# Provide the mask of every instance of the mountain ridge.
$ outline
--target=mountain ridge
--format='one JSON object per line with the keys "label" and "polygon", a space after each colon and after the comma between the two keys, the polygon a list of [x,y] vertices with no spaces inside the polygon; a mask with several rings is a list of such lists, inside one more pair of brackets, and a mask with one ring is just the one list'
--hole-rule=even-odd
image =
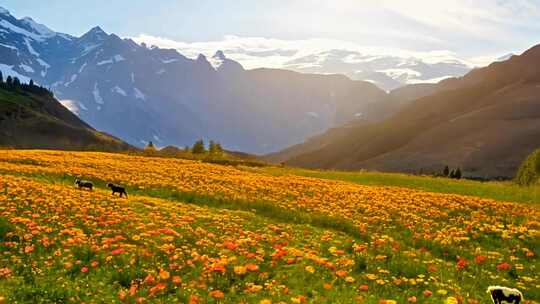
{"label": "mountain ridge", "polygon": [[301,144],[267,156],[269,160],[280,161],[299,166],[344,169],[363,169],[414,173],[423,172],[440,172],[445,165],[460,167],[469,176],[496,177],[500,176],[511,177],[524,157],[540,145],[540,104],[535,100],[540,92],[540,70],[535,63],[540,59],[540,44],[503,62],[495,62],[484,68],[474,70],[463,77],[445,80],[436,85],[434,93],[415,100],[387,120],[371,124],[352,124],[339,127],[310,139]]}
{"label": "mountain ridge", "polygon": [[142,146],[151,141],[160,146],[172,145],[181,146],[189,145],[199,138],[221,141],[227,149],[258,153],[266,153],[284,148],[329,128],[353,120],[379,121],[398,109],[384,92],[371,83],[330,75],[314,75],[271,69],[246,70],[237,62],[228,58],[219,50],[210,59],[202,55],[195,59],[190,59],[174,50],[151,47],[107,33],[99,27],[95,27],[79,37],[72,36],[29,25],[22,19],[3,14],[0,19],[0,69],[4,74],[15,76],[26,82],[31,78],[38,83],[49,87],[62,102],[71,105],[71,109],[92,126],[121,138],[134,145]]}

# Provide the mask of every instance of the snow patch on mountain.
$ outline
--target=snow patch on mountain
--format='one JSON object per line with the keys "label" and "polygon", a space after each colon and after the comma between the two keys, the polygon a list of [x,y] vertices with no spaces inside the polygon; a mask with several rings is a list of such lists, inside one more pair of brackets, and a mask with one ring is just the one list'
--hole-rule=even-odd
{"label": "snow patch on mountain", "polygon": [[116,55],[111,58],[101,61],[96,64],[99,66],[109,64],[117,63],[118,62],[125,61],[125,58],[123,56],[119,55]]}
{"label": "snow patch on mountain", "polygon": [[4,78],[4,79],[8,77],[6,76],[17,77],[21,82],[25,83],[29,83],[30,79],[30,78],[20,74],[13,69],[14,67],[15,66],[0,63],[0,71],[1,71]]}
{"label": "snow patch on mountain", "polygon": [[36,32],[45,37],[52,37],[56,35],[56,33],[44,25],[36,22],[31,18],[30,17],[26,17],[20,20],[22,22],[30,27]]}
{"label": "snow patch on mountain", "polygon": [[168,64],[179,61],[179,59],[162,59],[161,62],[165,64]]}
{"label": "snow patch on mountain", "polygon": [[31,54],[38,57],[41,55],[37,52],[35,50],[32,46],[28,38],[25,38],[24,40],[28,50],[30,53]]}
{"label": "snow patch on mountain", "polygon": [[133,88],[134,93],[134,97],[138,99],[145,100],[146,100],[146,96],[137,88]]}
{"label": "snow patch on mountain", "polygon": [[100,61],[96,64],[99,66],[108,64],[112,64],[114,62],[112,58],[111,59],[103,60],[104,61]]}
{"label": "snow patch on mountain", "polygon": [[40,58],[36,59],[36,61],[42,66],[47,69],[50,68],[50,65],[46,62]]}
{"label": "snow patch on mountain", "polygon": [[24,64],[20,64],[19,67],[24,71],[28,73],[33,73],[35,72],[33,68],[29,66]]}
{"label": "snow patch on mountain", "polygon": [[122,55],[116,54],[118,55],[113,56],[114,61],[116,62],[125,61],[125,59]]}
{"label": "snow patch on mountain", "polygon": [[[92,92],[94,97],[94,101],[98,104],[104,104],[104,101],[100,94],[100,93],[97,82],[96,84],[95,82],[94,88]],[[99,105],[98,107],[100,108]]]}
{"label": "snow patch on mountain", "polygon": [[0,27],[4,27],[3,28],[12,32],[17,33],[30,38],[37,41],[42,41],[51,36],[49,36],[43,35],[30,32],[27,30],[14,25],[6,20],[0,20]]}
{"label": "snow patch on mountain", "polygon": [[81,66],[78,71],[80,73],[78,74],[82,73],[87,65],[87,62],[86,62],[82,65]]}
{"label": "snow patch on mountain", "polygon": [[14,46],[1,43],[0,42],[0,46],[14,50],[18,51],[18,48]]}
{"label": "snow patch on mountain", "polygon": [[75,80],[76,82],[76,80],[78,76],[77,74],[73,74],[70,79],[71,80],[63,85],[66,87],[67,87],[73,83]]}
{"label": "snow patch on mountain", "polygon": [[127,95],[126,91],[119,87],[120,86],[115,86],[115,87],[111,89],[111,91],[118,94],[123,96],[127,96]]}

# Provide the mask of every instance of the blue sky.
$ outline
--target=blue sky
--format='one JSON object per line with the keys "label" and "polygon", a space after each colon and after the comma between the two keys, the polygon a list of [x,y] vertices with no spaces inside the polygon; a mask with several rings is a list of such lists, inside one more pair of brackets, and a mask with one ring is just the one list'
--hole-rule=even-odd
{"label": "blue sky", "polygon": [[540,0],[458,0],[450,1],[404,0],[381,0],[377,1],[359,0],[187,0],[49,0],[44,1],[26,0],[0,0],[0,5],[8,9],[17,17],[29,16],[57,31],[79,35],[96,25],[124,37],[138,37],[142,35],[151,43],[165,40],[190,43],[194,42],[219,44],[227,36],[233,35],[238,38],[264,38],[268,41],[301,41],[317,39],[322,43],[336,41],[352,43],[365,47],[376,47],[420,52],[433,51],[449,51],[462,58],[503,55],[510,52],[519,53],[540,42]]}

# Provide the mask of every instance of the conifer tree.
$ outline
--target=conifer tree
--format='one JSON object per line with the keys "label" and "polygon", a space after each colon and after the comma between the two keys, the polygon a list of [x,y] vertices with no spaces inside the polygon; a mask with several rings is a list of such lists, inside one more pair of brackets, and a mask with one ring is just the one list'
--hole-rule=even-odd
{"label": "conifer tree", "polygon": [[455,173],[455,178],[457,179],[461,179],[462,175],[460,168],[457,168],[456,172]]}
{"label": "conifer tree", "polygon": [[14,77],[13,80],[13,86],[19,88],[21,85],[21,83],[18,77]]}
{"label": "conifer tree", "polygon": [[197,154],[202,154],[206,152],[204,142],[201,138],[200,140],[196,141],[193,146],[192,149],[192,153]]}
{"label": "conifer tree", "polygon": [[443,171],[443,176],[448,177],[450,172],[448,165],[447,167],[446,165]]}
{"label": "conifer tree", "polygon": [[145,148],[144,149],[145,152],[155,152],[157,151],[153,143],[151,142],[153,141],[149,141]]}

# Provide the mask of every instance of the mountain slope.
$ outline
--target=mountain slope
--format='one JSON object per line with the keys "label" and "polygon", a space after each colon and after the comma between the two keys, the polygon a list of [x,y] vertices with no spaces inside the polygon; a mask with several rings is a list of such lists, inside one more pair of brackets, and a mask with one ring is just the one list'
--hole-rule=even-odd
{"label": "mountain slope", "polygon": [[98,132],[82,121],[58,102],[50,93],[45,90],[34,87],[10,88],[3,82],[0,86],[0,146],[5,146],[22,148],[76,149],[83,149],[122,150],[129,149],[128,145],[117,139],[106,134]]}
{"label": "mountain slope", "polygon": [[535,46],[520,56],[515,56],[504,62],[496,62],[485,68],[474,70],[462,78],[451,79],[440,82],[435,89],[435,93],[416,100],[388,120],[371,124],[352,123],[337,128],[297,146],[270,156],[274,160],[287,159],[288,164],[311,167],[350,169],[364,169],[407,172],[438,172],[445,166],[462,167],[467,176],[513,176],[522,159],[540,145],[540,103],[538,99],[540,92],[540,69],[536,63],[540,60],[540,46]]}

